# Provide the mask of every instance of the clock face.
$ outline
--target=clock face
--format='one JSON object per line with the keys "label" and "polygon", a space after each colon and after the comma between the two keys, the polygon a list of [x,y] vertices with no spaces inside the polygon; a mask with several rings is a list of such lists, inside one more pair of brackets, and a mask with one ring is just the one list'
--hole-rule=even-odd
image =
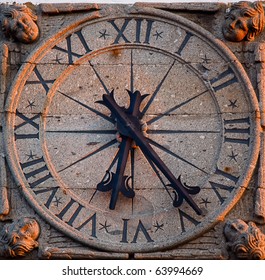
{"label": "clock face", "polygon": [[203,29],[180,17],[167,17],[167,13],[151,12],[145,14],[143,9],[143,14],[121,16],[93,20],[76,24],[41,46],[32,54],[18,75],[10,92],[6,109],[5,139],[10,167],[25,197],[38,213],[51,224],[71,237],[88,245],[106,250],[129,252],[152,251],[174,246],[197,236],[221,220],[240,198],[246,188],[257,159],[257,126],[255,114],[258,110],[257,101],[244,72],[234,56]]}

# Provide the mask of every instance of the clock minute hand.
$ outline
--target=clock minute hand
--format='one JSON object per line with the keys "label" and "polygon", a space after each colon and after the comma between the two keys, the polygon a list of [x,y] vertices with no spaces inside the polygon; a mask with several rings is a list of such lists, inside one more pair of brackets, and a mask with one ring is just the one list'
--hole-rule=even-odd
{"label": "clock minute hand", "polygon": [[180,180],[180,178],[176,178],[169,169],[166,165],[157,154],[148,142],[148,139],[139,131],[133,129],[133,131],[131,131],[132,137],[138,146],[139,146],[146,158],[149,158],[160,170],[169,181],[170,183],[168,186],[172,187],[178,194],[173,203],[174,207],[179,207],[183,202],[184,198],[187,202],[194,210],[200,216],[202,213],[201,209],[199,208],[190,195],[191,194],[196,194],[201,190],[198,187],[192,188],[185,187]]}
{"label": "clock minute hand", "polygon": [[[145,156],[151,160],[161,171],[170,182],[170,186],[175,190],[178,195],[173,204],[173,205],[177,207],[181,205],[184,199],[185,199],[198,215],[202,214],[201,210],[194,201],[190,195],[191,194],[197,194],[200,190],[199,188],[187,188],[181,183],[180,179],[175,178],[175,177],[165,164],[160,158],[150,145],[146,137],[141,133],[141,127],[138,116],[139,118],[140,111],[134,108],[133,112],[137,112],[132,115],[123,108],[118,105],[114,99],[113,91],[111,95],[103,95],[103,100],[98,102],[109,108],[113,116],[116,120],[118,125],[118,129],[122,135],[132,138],[141,149]],[[140,102],[135,102],[136,106],[140,106]]]}

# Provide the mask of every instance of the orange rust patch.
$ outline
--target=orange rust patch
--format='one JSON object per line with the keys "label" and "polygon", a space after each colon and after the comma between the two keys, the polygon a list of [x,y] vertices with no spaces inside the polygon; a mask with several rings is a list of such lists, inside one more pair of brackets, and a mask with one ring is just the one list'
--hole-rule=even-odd
{"label": "orange rust patch", "polygon": [[112,55],[116,57],[121,56],[122,51],[120,50],[122,49],[116,49],[112,50]]}
{"label": "orange rust patch", "polygon": [[231,167],[226,167],[225,166],[224,171],[227,173],[231,172]]}

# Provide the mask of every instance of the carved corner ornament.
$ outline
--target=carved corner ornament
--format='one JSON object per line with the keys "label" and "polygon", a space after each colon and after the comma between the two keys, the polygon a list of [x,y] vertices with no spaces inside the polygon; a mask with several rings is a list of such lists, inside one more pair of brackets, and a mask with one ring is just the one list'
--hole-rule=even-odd
{"label": "carved corner ornament", "polygon": [[225,16],[225,20],[222,27],[223,34],[226,40],[234,42],[239,42],[244,40],[249,41],[253,41],[257,35],[261,33],[264,27],[264,11],[263,7],[262,2],[258,1],[255,2],[242,1],[232,4],[231,8],[227,12]]}
{"label": "carved corner ornament", "polygon": [[227,240],[228,247],[231,251],[235,258],[240,259],[244,259],[265,260],[265,236],[257,226],[252,222],[246,223],[239,219],[229,221],[225,224],[224,229],[224,234]]}
{"label": "carved corner ornament", "polygon": [[40,234],[40,227],[38,223],[35,219],[29,218],[22,218],[10,224],[4,226],[0,234],[0,256],[7,257],[7,258],[12,257],[22,257],[26,255],[39,246],[37,240]]}
{"label": "carved corner ornament", "polygon": [[0,6],[0,17],[1,27],[4,34],[6,38],[23,43],[28,44],[35,42],[39,37],[39,28],[37,24],[37,17],[31,9],[24,5],[15,4],[13,5],[4,5]]}

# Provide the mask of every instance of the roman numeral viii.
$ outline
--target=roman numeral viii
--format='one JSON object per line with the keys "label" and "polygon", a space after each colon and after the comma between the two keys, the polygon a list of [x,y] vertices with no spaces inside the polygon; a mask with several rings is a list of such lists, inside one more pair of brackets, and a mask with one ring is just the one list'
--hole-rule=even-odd
{"label": "roman numeral viii", "polygon": [[[33,178],[34,180],[33,182],[29,183],[30,187],[33,189],[37,186],[51,178],[52,178],[52,176],[49,171],[48,167],[46,165],[43,157],[36,159],[24,163],[20,163],[20,165],[23,170],[25,178],[28,180]],[[31,170],[29,171],[28,171],[28,167]],[[24,171],[26,171],[27,169],[27,172]]]}
{"label": "roman numeral viii", "polygon": [[[82,221],[82,222],[78,227],[74,227],[74,223],[82,210],[85,210],[85,207],[78,202],[72,198],[70,200],[64,207],[56,216],[70,226],[73,227],[79,231],[83,228],[89,224],[91,228],[91,236],[96,238],[96,213],[95,213],[86,219]],[[69,218],[64,218],[67,217]]]}

